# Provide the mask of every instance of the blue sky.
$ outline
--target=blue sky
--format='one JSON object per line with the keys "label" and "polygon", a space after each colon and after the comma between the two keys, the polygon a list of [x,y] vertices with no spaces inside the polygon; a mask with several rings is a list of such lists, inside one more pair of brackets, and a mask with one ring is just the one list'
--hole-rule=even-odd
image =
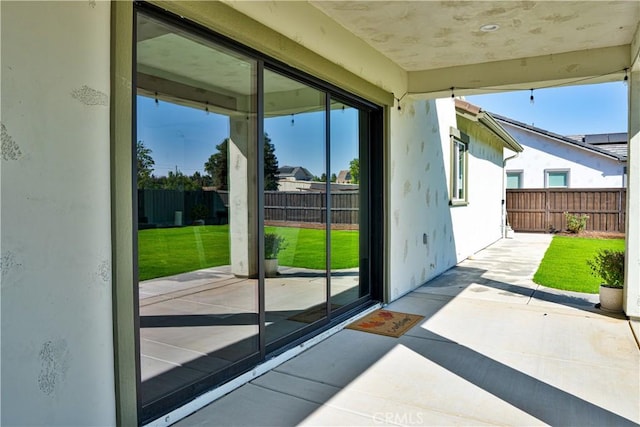
{"label": "blue sky", "polygon": [[[530,90],[465,97],[468,101],[490,112],[499,114],[562,135],[627,132],[627,86],[620,82],[595,85],[587,85],[559,88],[539,89],[534,91],[534,103],[530,104]],[[178,169],[189,176],[197,171],[202,173],[204,164],[222,140],[229,135],[229,119],[224,116],[160,101],[156,104],[154,99],[138,96],[138,139],[151,149],[155,164],[155,176],[161,176]],[[290,116],[272,118],[265,120],[265,131],[276,146],[276,153],[280,166],[306,166],[313,175],[321,176],[325,167],[323,112],[296,114],[292,126]],[[332,172],[337,173],[343,169],[348,169],[351,159],[358,157],[357,128],[357,111],[349,108],[345,110],[333,110],[331,114],[332,134]]]}
{"label": "blue sky", "polygon": [[530,102],[530,90],[523,91],[465,97],[467,101],[478,106],[491,113],[496,113],[558,134],[567,135],[626,132],[628,108],[627,99],[627,86],[620,82],[592,85],[585,85],[534,90],[534,104]]}
{"label": "blue sky", "polygon": [[[225,116],[161,101],[156,104],[155,99],[137,96],[138,128],[136,137],[152,150],[152,156],[155,162],[154,171],[155,176],[162,176],[177,169],[187,175],[191,175],[197,171],[203,174],[204,164],[216,150],[216,145],[220,144],[230,134],[229,119]],[[314,175],[321,176],[325,169],[324,132],[324,112],[311,112],[293,116],[294,124],[290,115],[265,119],[264,129],[276,147],[276,155],[280,166],[304,166]],[[332,134],[331,139],[332,160],[331,169],[337,175],[341,169],[348,169],[350,161],[358,156],[358,120],[357,109],[346,108],[331,111]]]}

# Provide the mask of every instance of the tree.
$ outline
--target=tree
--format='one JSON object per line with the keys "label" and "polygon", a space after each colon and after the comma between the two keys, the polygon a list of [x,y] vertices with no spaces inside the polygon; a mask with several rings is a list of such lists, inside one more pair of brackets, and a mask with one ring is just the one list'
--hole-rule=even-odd
{"label": "tree", "polygon": [[146,147],[142,141],[137,141],[136,147],[137,167],[137,187],[141,189],[150,187],[152,183],[152,174],[155,163],[151,155],[152,150]]}
{"label": "tree", "polygon": [[216,148],[218,152],[211,155],[208,161],[204,164],[204,169],[211,178],[212,176],[213,186],[220,190],[224,191],[228,190],[228,164],[227,160],[228,144],[229,138],[225,138]]}
{"label": "tree", "polygon": [[330,179],[330,181],[335,183],[337,181],[337,177],[335,173],[332,173]]}
{"label": "tree", "polygon": [[[225,138],[222,143],[216,146],[218,152],[211,155],[208,161],[205,163],[204,168],[208,175],[212,177],[213,185],[219,190],[228,190],[228,148],[229,138]],[[268,191],[273,191],[278,189],[277,175],[278,171],[278,161],[275,152],[275,147],[268,135],[264,134],[264,189]]]}
{"label": "tree", "polygon": [[210,176],[206,175],[201,175],[197,170],[190,178],[192,182],[193,180],[194,185],[200,188],[207,186],[211,186],[212,184],[212,179]]}
{"label": "tree", "polygon": [[177,172],[169,171],[166,177],[163,181],[161,188],[163,189],[170,190],[189,191],[200,190],[201,186],[189,176],[185,175],[180,171],[176,170]]}
{"label": "tree", "polygon": [[274,191],[278,190],[278,181],[276,176],[278,172],[278,161],[275,152],[275,147],[268,135],[265,132],[264,139],[264,189],[267,191]]}
{"label": "tree", "polygon": [[360,173],[359,160],[358,158],[354,158],[350,163],[349,165],[349,169],[351,177],[351,183],[355,184],[359,184],[360,182]]}

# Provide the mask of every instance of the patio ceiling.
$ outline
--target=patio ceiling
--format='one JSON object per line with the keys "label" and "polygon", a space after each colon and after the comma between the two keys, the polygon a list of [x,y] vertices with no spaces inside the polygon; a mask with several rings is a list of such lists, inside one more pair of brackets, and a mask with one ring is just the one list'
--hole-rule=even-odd
{"label": "patio ceiling", "polygon": [[[631,65],[631,44],[640,19],[640,2],[634,1],[399,1],[384,2],[374,1],[324,1],[310,0],[310,4],[408,72],[410,93],[442,93],[452,86],[458,88],[457,93],[480,93],[491,87],[541,87],[552,84],[573,83],[579,79],[595,77],[585,84],[623,79],[625,69]],[[499,27],[493,31],[482,31],[486,25]]]}

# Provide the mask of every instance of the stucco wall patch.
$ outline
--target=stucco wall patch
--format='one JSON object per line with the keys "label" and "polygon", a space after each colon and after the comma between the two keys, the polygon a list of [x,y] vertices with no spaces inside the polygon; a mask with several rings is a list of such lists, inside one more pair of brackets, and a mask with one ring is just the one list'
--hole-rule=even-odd
{"label": "stucco wall patch", "polygon": [[98,279],[104,284],[110,283],[111,277],[111,263],[107,260],[103,260],[98,266],[95,274]]}
{"label": "stucco wall patch", "polygon": [[102,92],[92,88],[84,84],[81,88],[76,89],[71,92],[71,96],[86,105],[93,106],[99,105],[102,106],[108,106],[108,95]]}
{"label": "stucco wall patch", "polygon": [[408,240],[405,240],[404,244],[403,257],[403,261],[406,262],[409,251],[408,250]]}
{"label": "stucco wall patch", "polygon": [[41,369],[37,379],[40,390],[47,395],[52,395],[55,391],[65,379],[68,370],[71,357],[66,340],[62,339],[53,341],[46,341],[42,346],[39,353],[39,357],[41,365]]}
{"label": "stucco wall patch", "polygon": [[411,192],[412,186],[410,181],[409,180],[405,180],[404,185],[403,194],[405,197]]}
{"label": "stucco wall patch", "polygon": [[22,268],[22,264],[17,259],[16,255],[10,251],[6,251],[0,258],[0,274],[3,279],[11,272]]}
{"label": "stucco wall patch", "polygon": [[23,155],[18,145],[9,134],[4,124],[1,124],[1,153],[2,159],[6,161],[13,160],[17,160]]}

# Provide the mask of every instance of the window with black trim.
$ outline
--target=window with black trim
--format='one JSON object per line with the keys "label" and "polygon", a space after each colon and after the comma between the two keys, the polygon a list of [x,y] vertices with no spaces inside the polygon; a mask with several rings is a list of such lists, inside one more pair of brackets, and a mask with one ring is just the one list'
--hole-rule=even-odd
{"label": "window with black trim", "polygon": [[451,180],[450,201],[451,205],[466,205],[468,202],[468,152],[469,136],[455,128],[451,128],[450,134],[451,142]]}

